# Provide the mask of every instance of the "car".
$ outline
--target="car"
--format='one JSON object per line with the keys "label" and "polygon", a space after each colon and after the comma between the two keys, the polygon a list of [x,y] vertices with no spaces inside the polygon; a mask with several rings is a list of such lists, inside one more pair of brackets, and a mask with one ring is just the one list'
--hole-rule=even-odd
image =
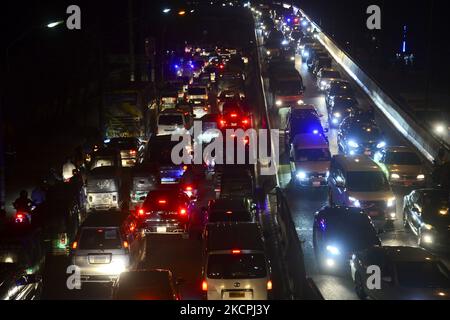
{"label": "car", "polygon": [[342,78],[340,72],[334,69],[330,68],[322,68],[317,74],[317,86],[321,91],[325,91],[328,87],[331,81],[334,80],[340,79]]}
{"label": "car", "polygon": [[249,207],[247,202],[242,198],[226,198],[224,199],[220,199],[210,200],[206,208],[202,208],[203,214],[207,223],[230,222],[255,222],[255,208]]}
{"label": "car", "polygon": [[383,222],[391,222],[397,220],[396,198],[385,175],[379,166],[372,160],[366,156],[354,156],[334,155],[331,161],[330,168],[330,173],[328,178],[329,192],[329,203],[331,206],[336,205],[361,208],[365,210],[372,219]]}
{"label": "car", "polygon": [[313,243],[317,264],[323,273],[332,273],[340,271],[347,271],[353,253],[382,244],[371,220],[368,216],[365,211],[359,208],[340,206],[326,206],[319,210],[314,216],[313,229]]}
{"label": "car", "polygon": [[157,120],[157,135],[163,135],[182,134],[186,132],[190,128],[191,124],[190,121],[190,117],[187,117],[184,112],[176,109],[167,109],[158,114]]}
{"label": "car", "polygon": [[[354,254],[350,262],[352,279],[353,279],[356,294],[361,299],[371,298],[377,300],[448,300],[450,296],[450,284],[449,271],[445,265],[439,259],[422,248],[399,246],[376,246]],[[369,277],[373,277],[374,267],[378,267],[380,272],[381,279],[379,287],[369,288],[367,285],[370,281]],[[372,270],[367,269],[371,266]]]}
{"label": "car", "polygon": [[202,289],[204,296],[207,300],[267,300],[270,296],[273,285],[272,283],[270,263],[264,251],[264,242],[261,229],[257,223],[247,222],[229,222],[225,223],[210,224],[207,232],[205,236],[205,256],[202,277]]}
{"label": "car", "polygon": [[92,170],[99,167],[112,167],[117,169],[120,168],[122,164],[121,157],[119,150],[115,148],[109,148],[103,147],[95,151],[91,157],[90,165],[89,169]]}
{"label": "car", "polygon": [[122,272],[135,268],[143,261],[146,250],[146,245],[145,240],[138,228],[138,221],[131,215],[122,213],[122,212],[97,213],[93,213],[88,216],[79,229],[75,241],[72,243],[70,257],[72,264],[78,267],[80,272],[80,278],[82,282],[113,282]]}
{"label": "car", "polygon": [[211,109],[209,102],[209,93],[207,87],[203,86],[190,86],[187,91],[187,101],[192,104],[194,109],[194,113],[197,118],[200,118],[204,115],[210,113]]}
{"label": "car", "polygon": [[19,267],[17,264],[0,262],[0,300],[37,300],[41,298],[43,287],[42,275],[37,274],[27,274],[26,270]]}
{"label": "car", "polygon": [[328,128],[323,128],[322,124],[320,120],[317,116],[309,114],[290,112],[287,117],[286,121],[285,134],[285,142],[286,150],[290,150],[290,145],[293,141],[296,135],[301,134],[311,134],[320,135],[328,141],[326,134],[328,132]]}
{"label": "car", "polygon": [[156,269],[152,270],[134,270],[121,273],[115,282],[112,289],[112,300],[180,300],[180,296],[178,288],[180,281],[175,282],[171,271],[162,269]]}
{"label": "car", "polygon": [[189,222],[193,208],[191,200],[178,186],[174,186],[150,191],[147,196],[141,208],[137,210],[138,216],[140,221],[140,225],[146,234],[154,233],[161,234],[179,234],[187,239],[189,230],[188,231]]}
{"label": "car", "polygon": [[122,184],[122,180],[116,168],[105,166],[103,167],[98,167],[88,172],[86,180],[86,211],[88,212],[98,210],[102,210],[121,209],[123,199],[120,192]]}
{"label": "car", "polygon": [[358,102],[355,98],[351,97],[343,96],[334,96],[330,99],[330,103],[328,109],[328,116],[329,122],[331,127],[338,128],[342,122],[346,118],[354,115],[358,112],[359,108],[358,106]]}
{"label": "car", "polygon": [[325,91],[325,100],[327,108],[329,108],[331,99],[336,96],[354,97],[355,94],[353,89],[348,81],[344,80],[331,80],[328,87]]}
{"label": "car", "polygon": [[122,161],[121,167],[130,167],[135,165],[141,161],[144,148],[143,144],[141,142],[138,138],[130,137],[123,137],[121,138],[113,138],[109,140],[106,144],[106,148],[118,149],[120,153],[121,163]]}
{"label": "car", "polygon": [[450,222],[450,191],[443,189],[419,189],[413,191],[404,197],[403,214],[403,220],[405,228],[412,230],[416,237],[418,245],[431,250],[440,251],[448,253],[450,248],[450,234],[449,230]]}
{"label": "car", "polygon": [[373,121],[369,121],[352,116],[353,117],[347,117],[340,125],[337,136],[338,151],[346,155],[360,155],[373,156],[378,152],[382,151],[387,145],[383,135],[380,129]]}
{"label": "car", "polygon": [[[315,48],[311,50],[309,56],[305,60],[308,70],[308,71],[312,72],[314,70],[316,61],[323,58],[325,59],[330,58],[328,53],[325,49],[321,48]],[[332,66],[328,67],[331,68],[331,67]]]}
{"label": "car", "polygon": [[315,60],[312,68],[312,72],[315,76],[322,68],[332,68],[332,61],[331,57],[322,56]]}
{"label": "car", "polygon": [[424,163],[417,154],[417,153],[408,147],[400,146],[390,146],[374,155],[374,159],[383,170],[393,186],[416,187],[425,187],[428,174]]}
{"label": "car", "polygon": [[323,136],[309,132],[308,134],[300,134],[296,135],[289,149],[290,156],[291,182],[295,185],[310,187],[316,187],[327,186],[327,181],[331,157],[327,140]]}
{"label": "car", "polygon": [[223,113],[223,107],[224,103],[229,102],[239,102],[241,98],[241,94],[233,90],[223,90],[218,94],[217,101],[217,105],[219,112]]}

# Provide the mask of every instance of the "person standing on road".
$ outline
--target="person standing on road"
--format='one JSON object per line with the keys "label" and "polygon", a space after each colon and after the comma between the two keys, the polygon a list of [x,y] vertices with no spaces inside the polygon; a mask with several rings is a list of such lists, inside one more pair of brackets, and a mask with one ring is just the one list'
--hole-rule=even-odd
{"label": "person standing on road", "polygon": [[72,163],[70,158],[69,157],[64,165],[63,164],[62,173],[64,182],[69,182],[70,180],[73,176],[73,172],[77,169],[76,166]]}

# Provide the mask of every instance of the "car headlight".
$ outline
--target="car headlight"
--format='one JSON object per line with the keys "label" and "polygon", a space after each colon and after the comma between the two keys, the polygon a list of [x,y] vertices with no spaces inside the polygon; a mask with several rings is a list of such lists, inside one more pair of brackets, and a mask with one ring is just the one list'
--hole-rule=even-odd
{"label": "car headlight", "polygon": [[295,61],[295,56],[291,56],[290,59],[291,61]]}
{"label": "car headlight", "polygon": [[417,180],[424,180],[425,179],[425,175],[424,174],[420,174],[417,176]]}
{"label": "car headlight", "polygon": [[348,146],[354,148],[358,148],[359,146],[360,145],[353,140],[349,140],[351,141],[348,141]]}
{"label": "car headlight", "polygon": [[327,251],[331,254],[336,256],[341,254],[340,250],[337,247],[330,245],[329,244],[326,248]]}
{"label": "car headlight", "polygon": [[432,244],[434,241],[433,237],[429,234],[424,234],[422,237],[422,241],[427,244]]}
{"label": "car headlight", "polygon": [[298,99],[297,104],[300,105],[304,104],[304,101],[303,100],[299,100]]}
{"label": "car headlight", "polygon": [[277,100],[276,103],[277,106],[282,106],[282,101],[281,100]]}
{"label": "car headlight", "polygon": [[266,54],[269,55],[272,53],[268,50],[267,52],[266,50]]}
{"label": "car headlight", "polygon": [[309,56],[309,52],[304,52],[303,54],[305,58],[308,58]]}
{"label": "car headlight", "polygon": [[326,86],[327,82],[323,80],[320,82],[321,86]]}
{"label": "car headlight", "polygon": [[349,197],[349,201],[356,207],[360,207],[361,205],[359,200],[353,197]]}
{"label": "car headlight", "polygon": [[296,176],[299,180],[305,180],[307,177],[306,173],[302,171],[301,171],[297,173]]}
{"label": "car headlight", "polygon": [[396,180],[400,179],[400,175],[395,173],[392,173],[394,174],[390,174],[392,175],[390,176],[392,180]]}
{"label": "car headlight", "polygon": [[384,148],[386,146],[386,142],[383,141],[379,143],[378,142],[377,147],[379,149]]}
{"label": "car headlight", "polygon": [[387,206],[390,207],[394,206],[396,201],[396,198],[394,197],[390,198],[387,200]]}
{"label": "car headlight", "polygon": [[342,116],[342,114],[338,112],[335,112],[334,115],[334,117],[339,118],[343,117]]}

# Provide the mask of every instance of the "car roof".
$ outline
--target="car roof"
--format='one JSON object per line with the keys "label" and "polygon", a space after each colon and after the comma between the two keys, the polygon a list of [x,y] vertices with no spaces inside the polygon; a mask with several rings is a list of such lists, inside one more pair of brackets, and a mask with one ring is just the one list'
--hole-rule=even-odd
{"label": "car roof", "polygon": [[391,262],[410,262],[433,261],[440,261],[437,257],[422,248],[417,247],[399,246],[386,246],[378,247],[379,246],[369,249],[369,252],[374,253],[378,253]]}
{"label": "car roof", "polygon": [[337,216],[342,217],[344,217],[350,215],[361,215],[367,217],[367,213],[363,210],[359,208],[354,207],[338,206],[326,206],[322,208],[315,214],[322,217],[330,217],[332,218]]}
{"label": "car roof", "polygon": [[310,148],[327,148],[328,150],[328,144],[323,136],[319,134],[298,134],[294,137],[293,144],[295,147]]}
{"label": "car roof", "polygon": [[341,167],[346,171],[364,171],[377,172],[381,171],[380,167],[372,160],[368,156],[362,155],[344,156],[346,155],[333,155],[333,160],[340,164]]}
{"label": "car roof", "polygon": [[220,222],[222,223],[209,224],[208,226],[207,245],[208,251],[233,250],[233,249],[246,250],[251,250],[264,251],[264,247],[261,235],[261,230],[257,223],[249,222]]}
{"label": "car roof", "polygon": [[111,227],[120,227],[128,217],[128,214],[123,213],[119,211],[110,211],[106,212],[97,212],[89,214],[85,221],[82,223],[82,228]]}
{"label": "car roof", "polygon": [[245,204],[243,198],[228,198],[224,199],[218,199],[212,200],[210,204],[212,208],[216,211],[221,210],[246,210]]}

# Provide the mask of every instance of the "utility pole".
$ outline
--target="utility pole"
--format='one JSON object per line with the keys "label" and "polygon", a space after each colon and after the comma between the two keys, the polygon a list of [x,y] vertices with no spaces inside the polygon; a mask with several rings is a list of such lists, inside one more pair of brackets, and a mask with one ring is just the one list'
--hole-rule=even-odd
{"label": "utility pole", "polygon": [[133,5],[132,0],[128,0],[129,28],[129,51],[130,71],[130,81],[133,82],[135,81],[135,56],[134,43],[133,16]]}

